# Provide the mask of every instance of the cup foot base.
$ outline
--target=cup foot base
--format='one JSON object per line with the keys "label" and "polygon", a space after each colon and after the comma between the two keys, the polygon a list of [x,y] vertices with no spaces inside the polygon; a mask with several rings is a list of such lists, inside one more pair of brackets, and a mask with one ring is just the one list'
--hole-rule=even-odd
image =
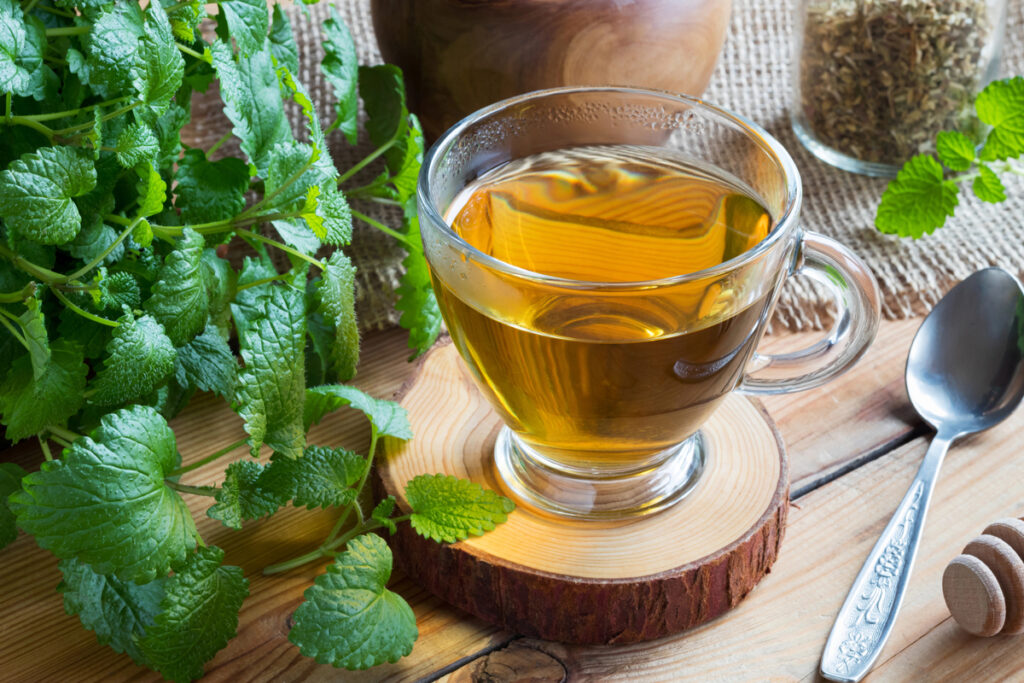
{"label": "cup foot base", "polygon": [[707,442],[699,431],[680,444],[650,459],[656,466],[622,475],[599,477],[574,475],[555,470],[543,464],[544,458],[523,442],[507,427],[503,427],[495,442],[494,459],[499,476],[507,492],[517,503],[541,514],[559,517],[586,520],[621,520],[653,514],[674,504],[690,493],[699,482],[708,458]]}

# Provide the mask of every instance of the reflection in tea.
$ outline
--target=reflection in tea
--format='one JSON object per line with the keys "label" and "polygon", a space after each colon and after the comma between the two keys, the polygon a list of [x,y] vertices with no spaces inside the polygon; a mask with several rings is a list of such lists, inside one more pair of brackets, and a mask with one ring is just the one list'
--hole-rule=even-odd
{"label": "reflection in tea", "polygon": [[[581,292],[523,278],[508,278],[494,272],[512,290],[496,302],[434,276],[439,302],[451,335],[479,382],[519,437],[569,468],[612,467],[628,470],[631,463],[648,462],[652,454],[676,445],[695,431],[739,380],[770,310],[763,298],[752,302],[735,296],[727,276],[658,287],[656,294],[643,286]],[[532,272],[574,281],[628,283],[668,278],[708,269],[751,249],[767,236],[773,221],[754,194],[722,176],[644,148],[617,146],[582,148],[545,153],[503,165],[469,185],[453,202],[446,219],[464,240],[488,256]]]}

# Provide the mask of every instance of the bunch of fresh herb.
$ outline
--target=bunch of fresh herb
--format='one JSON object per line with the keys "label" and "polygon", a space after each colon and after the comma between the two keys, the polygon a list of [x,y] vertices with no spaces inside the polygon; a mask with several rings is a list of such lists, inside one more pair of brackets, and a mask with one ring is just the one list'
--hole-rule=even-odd
{"label": "bunch of fresh herb", "polygon": [[[308,590],[289,637],[303,653],[338,666],[361,669],[408,654],[417,633],[410,606],[386,588],[392,557],[382,538],[368,532],[408,520],[424,536],[452,542],[503,522],[511,503],[470,483],[443,476],[421,476],[408,483],[409,514],[397,516],[393,497],[365,510],[360,499],[381,436],[406,439],[412,435],[403,409],[339,383],[353,377],[360,348],[354,310],[354,268],[340,248],[322,259],[321,248],[349,243],[352,215],[345,194],[400,204],[406,217],[400,231],[377,225],[400,240],[410,252],[398,302],[413,345],[422,352],[437,335],[439,320],[419,246],[414,187],[422,152],[420,126],[406,108],[401,74],[394,66],[358,67],[350,33],[335,13],[327,25],[323,70],[337,94],[336,119],[324,130],[296,74],[298,53],[286,15],[276,6],[271,19],[264,0],[225,0],[217,5],[215,40],[198,33],[208,5],[197,1],[114,2],[107,0],[0,0],[0,422],[9,441],[37,438],[47,461],[37,473],[0,462],[0,545],[11,543],[19,526],[61,559],[63,605],[104,643],[175,681],[199,677],[205,664],[233,635],[248,586],[240,568],[223,564],[224,552],[203,543],[182,494],[212,497],[208,515],[235,529],[287,505],[340,508],[338,522],[320,548],[267,569],[272,573],[328,556],[336,559]],[[168,421],[200,389],[228,399],[249,437],[185,466]],[[204,91],[216,79],[232,131],[210,150],[189,148],[180,141],[194,91]],[[368,454],[307,444],[309,426],[343,405],[364,412],[371,425]],[[344,174],[334,169],[325,136],[336,129],[354,144],[361,97],[376,151]],[[255,457],[265,445],[274,452],[268,464],[246,458],[227,465],[221,486],[190,486],[183,476],[245,445]],[[362,188],[345,184],[380,156],[385,170]],[[245,158],[212,158],[217,147],[234,136]],[[284,113],[289,100],[301,108],[306,124],[296,135]],[[238,270],[223,256],[243,242],[253,250]],[[286,252],[292,267],[278,273],[267,249]],[[50,442],[65,447],[59,459],[52,456]]]}
{"label": "bunch of fresh herb", "polygon": [[961,185],[968,183],[976,196],[984,202],[999,203],[1006,199],[1005,187],[1000,176],[1007,174],[1024,175],[1024,163],[1019,159],[1024,152],[1024,76],[991,82],[978,96],[975,102],[977,118],[989,128],[973,138],[959,131],[945,131],[938,133],[935,146],[938,159],[929,154],[917,155],[905,163],[894,180],[888,184],[877,210],[875,224],[881,232],[916,238],[932,233],[954,215]]}

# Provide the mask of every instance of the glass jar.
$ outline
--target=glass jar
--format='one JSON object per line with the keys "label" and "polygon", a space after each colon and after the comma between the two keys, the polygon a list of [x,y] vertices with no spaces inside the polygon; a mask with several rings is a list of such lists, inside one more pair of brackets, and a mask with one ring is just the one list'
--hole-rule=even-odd
{"label": "glass jar", "polygon": [[798,138],[816,157],[841,169],[873,176],[893,177],[903,162],[917,154],[933,151],[937,132],[955,128],[971,135],[979,125],[972,112],[975,95],[998,74],[1006,16],[1006,0],[799,0],[793,63],[792,125]]}

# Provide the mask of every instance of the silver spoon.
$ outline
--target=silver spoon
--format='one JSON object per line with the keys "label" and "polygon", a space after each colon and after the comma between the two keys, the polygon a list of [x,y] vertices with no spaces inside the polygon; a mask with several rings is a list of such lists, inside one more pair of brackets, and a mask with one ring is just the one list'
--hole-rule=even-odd
{"label": "silver spoon", "polygon": [[819,670],[826,679],[845,682],[859,681],[872,666],[890,634],[903,599],[923,530],[925,516],[942,460],[951,444],[958,438],[990,428],[1010,416],[1024,394],[1024,287],[1010,274],[1000,268],[989,268],[976,272],[950,291],[924,320],[912,343],[906,367],[906,390],[915,409],[937,432],[909,489],[858,574],[830,632]]}

